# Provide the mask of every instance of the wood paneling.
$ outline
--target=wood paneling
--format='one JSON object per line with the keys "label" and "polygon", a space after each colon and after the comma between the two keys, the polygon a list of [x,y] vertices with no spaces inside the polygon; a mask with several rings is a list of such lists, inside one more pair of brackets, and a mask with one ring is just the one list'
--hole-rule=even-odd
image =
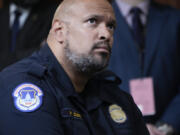
{"label": "wood paneling", "polygon": [[2,8],[3,2],[3,0],[0,0],[0,8]]}

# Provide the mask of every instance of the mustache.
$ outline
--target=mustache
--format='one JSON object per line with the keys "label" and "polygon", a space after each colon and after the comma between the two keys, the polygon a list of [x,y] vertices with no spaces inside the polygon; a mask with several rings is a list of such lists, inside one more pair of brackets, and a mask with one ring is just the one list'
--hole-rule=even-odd
{"label": "mustache", "polygon": [[99,48],[106,48],[109,52],[110,53],[111,53],[111,49],[112,50],[110,45],[108,41],[101,41],[96,43],[95,43],[92,49],[93,50]]}

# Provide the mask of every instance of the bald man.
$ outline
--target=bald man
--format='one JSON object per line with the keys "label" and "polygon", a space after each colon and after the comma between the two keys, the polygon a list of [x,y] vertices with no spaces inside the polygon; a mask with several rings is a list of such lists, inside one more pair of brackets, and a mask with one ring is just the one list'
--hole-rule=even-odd
{"label": "bald man", "polygon": [[120,81],[113,73],[104,70],[108,63],[111,51],[113,40],[113,36],[116,20],[110,3],[106,0],[64,0],[55,13],[51,29],[47,38],[47,42],[40,50],[29,57],[11,66],[0,73],[0,101],[1,105],[0,114],[0,135],[149,135],[145,125],[142,119],[142,115],[129,95],[119,90],[118,85]]}

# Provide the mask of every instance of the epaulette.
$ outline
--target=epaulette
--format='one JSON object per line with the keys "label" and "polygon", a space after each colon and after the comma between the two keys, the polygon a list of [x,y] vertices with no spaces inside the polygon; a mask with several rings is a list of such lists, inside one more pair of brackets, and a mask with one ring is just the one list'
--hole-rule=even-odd
{"label": "epaulette", "polygon": [[28,74],[30,74],[34,76],[41,77],[44,75],[47,70],[47,66],[45,66],[39,63],[32,63],[29,67]]}

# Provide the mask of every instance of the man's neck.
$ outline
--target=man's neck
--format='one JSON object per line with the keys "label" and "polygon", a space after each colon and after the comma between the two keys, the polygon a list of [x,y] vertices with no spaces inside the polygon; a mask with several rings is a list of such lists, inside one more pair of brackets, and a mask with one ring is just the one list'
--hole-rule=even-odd
{"label": "man's neck", "polygon": [[48,36],[47,42],[51,50],[57,59],[70,79],[75,89],[75,90],[77,93],[81,93],[84,89],[84,88],[86,85],[88,81],[91,76],[86,74],[84,74],[81,72],[76,70],[76,67],[73,66],[71,62],[66,59],[68,58],[65,58],[64,50],[62,46],[62,48],[59,48],[59,44],[56,43],[52,38],[53,37]]}
{"label": "man's neck", "polygon": [[70,63],[66,60],[67,61],[63,60],[65,61],[59,61],[59,62],[67,74],[71,81],[74,87],[76,92],[79,93],[81,93],[84,89],[84,88],[90,77],[89,75],[84,74],[81,72],[76,70],[76,67],[72,66],[71,63]]}
{"label": "man's neck", "polygon": [[82,74],[75,74],[77,75],[74,74],[70,76],[70,78],[72,82],[76,92],[79,93],[81,93],[84,89],[87,83],[89,78],[86,77],[81,75]]}
{"label": "man's neck", "polygon": [[135,6],[136,6],[140,3],[144,1],[147,1],[145,0],[118,0],[116,1],[121,1],[130,5]]}

